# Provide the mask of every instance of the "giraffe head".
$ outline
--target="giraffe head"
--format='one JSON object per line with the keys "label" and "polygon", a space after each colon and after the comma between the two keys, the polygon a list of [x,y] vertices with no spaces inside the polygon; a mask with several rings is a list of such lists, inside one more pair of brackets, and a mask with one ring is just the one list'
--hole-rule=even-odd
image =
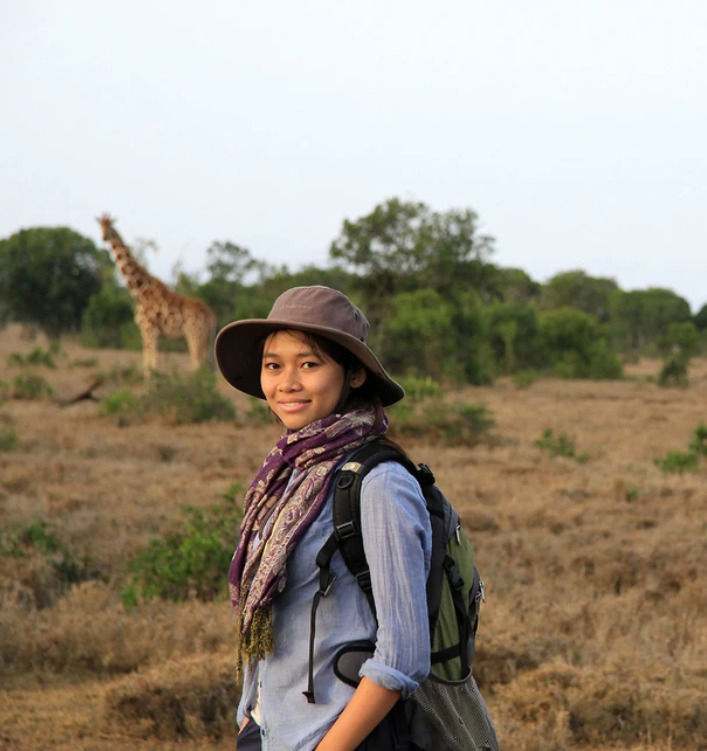
{"label": "giraffe head", "polygon": [[113,226],[114,219],[109,214],[106,213],[96,218],[102,230],[102,239],[107,242],[111,240],[115,233]]}

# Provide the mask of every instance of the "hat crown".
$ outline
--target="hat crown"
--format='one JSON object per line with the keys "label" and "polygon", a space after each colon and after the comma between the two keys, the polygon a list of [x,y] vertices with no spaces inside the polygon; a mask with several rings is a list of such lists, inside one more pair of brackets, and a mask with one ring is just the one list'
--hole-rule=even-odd
{"label": "hat crown", "polygon": [[296,327],[305,329],[309,326],[322,327],[351,336],[365,343],[369,329],[369,323],[364,314],[341,292],[324,286],[294,287],[277,298],[268,316],[268,320],[276,320],[284,324],[289,323]]}

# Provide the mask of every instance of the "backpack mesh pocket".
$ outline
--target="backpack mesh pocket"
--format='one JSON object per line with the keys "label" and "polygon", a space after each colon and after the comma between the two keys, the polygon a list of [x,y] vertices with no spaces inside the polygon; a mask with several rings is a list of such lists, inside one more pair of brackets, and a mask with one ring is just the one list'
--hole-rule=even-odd
{"label": "backpack mesh pocket", "polygon": [[414,706],[410,720],[410,729],[413,742],[426,750],[428,739],[430,744],[429,751],[440,751],[440,739],[444,742],[450,751],[498,751],[499,747],[495,730],[483,698],[471,673],[466,679],[454,682],[442,681],[431,675],[421,684],[410,700]]}

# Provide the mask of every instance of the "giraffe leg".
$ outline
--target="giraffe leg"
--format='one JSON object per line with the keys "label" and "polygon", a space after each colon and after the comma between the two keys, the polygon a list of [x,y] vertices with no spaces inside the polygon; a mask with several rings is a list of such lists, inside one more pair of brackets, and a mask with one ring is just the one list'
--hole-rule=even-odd
{"label": "giraffe leg", "polygon": [[151,325],[147,322],[142,322],[138,324],[140,328],[143,346],[143,366],[146,380],[149,381],[150,375],[153,370],[157,370],[157,362],[158,340],[159,331],[155,326]]}
{"label": "giraffe leg", "polygon": [[200,320],[191,322],[184,326],[184,333],[191,359],[193,369],[198,369],[210,363],[210,352],[212,345],[212,340],[215,333],[215,318],[213,326],[210,319],[208,320]]}
{"label": "giraffe leg", "polygon": [[193,369],[197,370],[208,363],[208,342],[202,332],[194,332],[186,336],[187,343],[190,354]]}
{"label": "giraffe leg", "polygon": [[201,366],[200,357],[200,348],[198,338],[194,330],[189,326],[184,326],[184,336],[190,356],[192,369],[196,370]]}

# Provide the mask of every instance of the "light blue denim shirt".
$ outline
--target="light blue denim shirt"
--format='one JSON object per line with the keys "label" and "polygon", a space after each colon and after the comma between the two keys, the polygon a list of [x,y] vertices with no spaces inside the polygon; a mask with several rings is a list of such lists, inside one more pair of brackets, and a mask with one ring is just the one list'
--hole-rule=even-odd
{"label": "light blue denim shirt", "polygon": [[334,676],[334,657],[341,647],[354,640],[370,640],[376,644],[375,654],[363,664],[360,674],[388,689],[400,691],[403,697],[409,696],[430,671],[430,649],[425,590],[431,551],[431,530],[425,502],[416,480],[397,462],[387,462],[374,468],[362,481],[361,511],[364,546],[371,573],[379,626],[363,593],[337,551],[330,564],[337,578],[328,595],[321,600],[317,611],[314,662],[314,688],[317,702],[311,705],[303,694],[307,687],[308,652],[311,606],[318,584],[317,553],[332,532],[333,490],[318,518],[314,521],[287,560],[287,587],[273,602],[275,646],[274,653],[245,671],[242,695],[238,710],[239,725],[259,700],[262,751],[312,751],[350,700],[354,689]]}

